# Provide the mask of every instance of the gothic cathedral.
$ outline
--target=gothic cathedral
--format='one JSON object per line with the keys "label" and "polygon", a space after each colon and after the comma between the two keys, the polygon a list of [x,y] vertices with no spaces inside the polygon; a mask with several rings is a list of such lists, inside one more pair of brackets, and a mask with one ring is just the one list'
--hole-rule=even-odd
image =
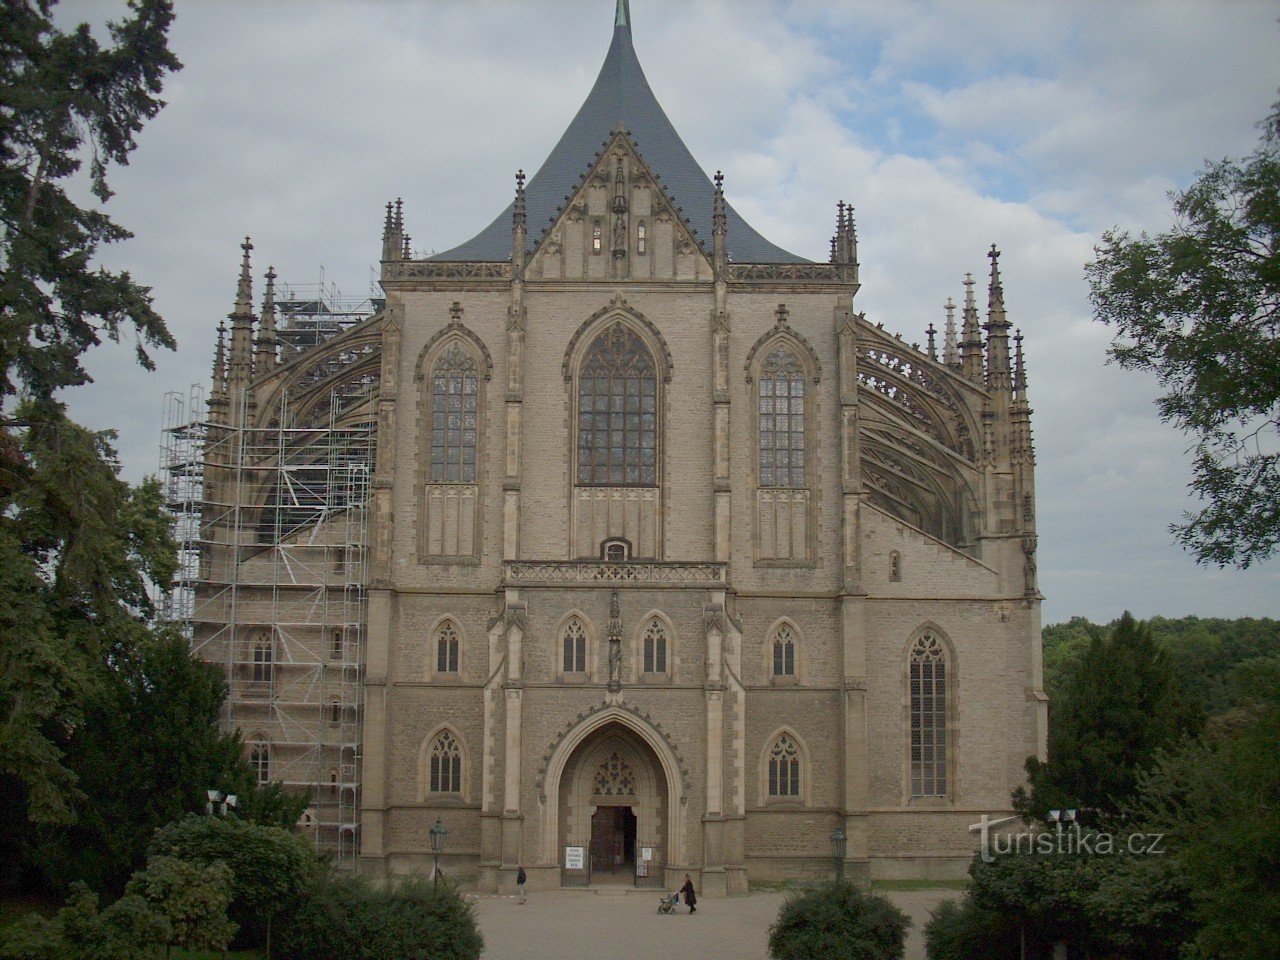
{"label": "gothic cathedral", "polygon": [[724,178],[703,173],[653,95],[634,50],[628,2],[618,0],[612,42],[594,87],[545,162],[529,180],[517,173],[512,204],[471,240],[423,260],[412,256],[401,202],[387,206],[378,299],[366,315],[303,342],[298,321],[282,322],[272,271],[261,312],[254,313],[247,242],[228,343],[220,337],[204,434],[199,573],[191,615],[194,647],[229,670],[228,722],[242,728],[254,768],[312,796],[303,824],[353,866],[376,877],[444,870],[490,891],[510,891],[522,863],[534,888],[620,879],[677,887],[686,871],[709,896],[743,892],[754,879],[830,876],[834,848],[853,877],[961,876],[973,852],[979,815],[1007,813],[1027,755],[1044,755],[1046,704],[1041,682],[1032,437],[1020,335],[1011,337],[994,246],[983,323],[969,278],[959,312],[920,350],[855,310],[860,256],[852,208],[838,205],[829,262],[810,262],[765,240],[728,203]]}

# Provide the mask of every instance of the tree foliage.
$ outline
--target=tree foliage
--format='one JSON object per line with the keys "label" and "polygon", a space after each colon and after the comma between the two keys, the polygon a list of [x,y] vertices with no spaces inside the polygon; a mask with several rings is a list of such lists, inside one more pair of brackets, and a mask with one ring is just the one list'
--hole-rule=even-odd
{"label": "tree foliage", "polygon": [[1051,704],[1047,762],[1028,758],[1029,792],[1021,788],[1015,793],[1015,807],[1027,816],[1041,819],[1052,808],[1082,808],[1094,823],[1098,817],[1118,812],[1136,790],[1138,772],[1150,766],[1160,749],[1171,747],[1199,727],[1199,709],[1185,697],[1169,659],[1155,643],[1148,628],[1125,613],[1107,639],[1092,639],[1086,652],[1072,664],[1058,700]]}
{"label": "tree foliage", "polygon": [[140,896],[169,923],[170,931],[165,943],[167,947],[180,947],[192,950],[225,950],[237,928],[227,917],[233,875],[230,867],[221,862],[195,863],[168,857],[156,857],[130,879],[126,894]]}
{"label": "tree foliage", "polygon": [[53,25],[53,0],[16,0],[5,3],[4,28],[0,35],[0,145],[0,211],[4,224],[0,279],[0,401],[20,390],[41,401],[59,389],[88,380],[79,358],[104,335],[118,341],[123,330],[136,332],[139,362],[150,368],[146,346],[173,347],[172,337],[152,307],[149,289],[138,285],[127,272],[115,273],[91,265],[98,245],[127,239],[131,235],[100,211],[80,208],[65,190],[88,156],[90,187],[101,202],[111,197],[106,177],[109,164],[126,164],[143,124],[164,106],[158,96],[165,75],[181,66],[166,44],[173,13],[170,0],[130,0],[131,17],[107,25],[112,45],[101,46],[85,23],[66,33]]}
{"label": "tree foliage", "polygon": [[899,960],[903,955],[906,931],[911,921],[885,898],[863,892],[851,883],[836,882],[824,884],[793,895],[784,902],[769,933],[769,954],[775,960],[824,960],[831,957],[845,957],[854,960]]}
{"label": "tree foliage", "polygon": [[173,933],[168,920],[139,895],[126,896],[100,911],[97,896],[82,884],[75,884],[68,902],[52,920],[33,914],[0,931],[0,956],[8,960],[154,960],[158,947],[166,943]]}
{"label": "tree foliage", "polygon": [[192,815],[156,831],[150,846],[150,855],[206,863],[224,862],[234,874],[229,915],[240,927],[239,941],[253,946],[265,942],[270,922],[281,913],[295,909],[304,893],[320,876],[322,865],[315,851],[303,837],[289,830],[255,824],[233,817]]}
{"label": "tree foliage", "polygon": [[1116,230],[1106,232],[1087,271],[1096,319],[1116,330],[1110,354],[1123,368],[1153,372],[1164,392],[1157,402],[1160,418],[1195,438],[1192,488],[1204,505],[1171,529],[1200,562],[1245,567],[1272,556],[1280,544],[1280,134],[1280,104],[1266,123],[1261,144],[1249,158],[1211,163],[1188,189],[1172,196],[1175,228],[1153,237]]}

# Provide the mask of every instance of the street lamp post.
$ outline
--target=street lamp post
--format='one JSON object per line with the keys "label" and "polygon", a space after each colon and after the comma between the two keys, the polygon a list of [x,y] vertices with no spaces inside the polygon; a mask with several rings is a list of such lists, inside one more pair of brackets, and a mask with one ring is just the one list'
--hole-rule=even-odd
{"label": "street lamp post", "polygon": [[433,879],[433,885],[438,886],[440,871],[440,857],[443,852],[446,830],[440,818],[437,818],[435,824],[429,831],[434,862]]}
{"label": "street lamp post", "polygon": [[832,850],[834,862],[836,882],[842,882],[844,878],[844,862],[847,846],[847,839],[843,828],[838,826],[831,836]]}

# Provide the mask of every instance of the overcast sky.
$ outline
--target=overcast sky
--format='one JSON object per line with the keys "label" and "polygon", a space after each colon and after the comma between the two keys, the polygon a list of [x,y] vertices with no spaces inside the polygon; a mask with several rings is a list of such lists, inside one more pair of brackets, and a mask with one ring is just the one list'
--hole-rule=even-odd
{"label": "overcast sky", "polygon": [[[1187,186],[1206,159],[1247,154],[1280,84],[1280,11],[1274,3],[971,2],[954,4],[631,0],[635,47],[656,95],[705,170],[723,169],[730,202],[769,239],[811,259],[826,260],[837,199],[857,206],[863,285],[854,307],[914,342],[930,322],[941,328],[946,297],[961,298],[966,270],[985,282],[988,244],[1000,245],[1009,318],[1024,330],[1037,445],[1041,583],[1047,624],[1078,614],[1102,621],[1120,615],[1280,615],[1280,562],[1243,572],[1201,568],[1173,544],[1167,526],[1189,507],[1187,439],[1157,422],[1152,381],[1105,364],[1108,331],[1091,321],[1083,267],[1106,228],[1161,230],[1170,225],[1167,191]],[[589,90],[610,42],[614,1],[378,3],[180,0],[171,43],[186,68],[166,83],[167,108],[144,129],[130,166],[112,171],[111,214],[138,236],[103,254],[148,286],[181,346],[149,374],[131,365],[131,347],[101,348],[90,360],[95,383],[68,395],[74,416],[93,427],[115,427],[128,479],[155,472],[164,393],[208,379],[215,328],[232,307],[241,238],[253,236],[257,295],[268,263],[290,284],[333,282],[347,295],[367,295],[379,253],[384,202],[402,195],[415,249],[444,250],[479,232],[509,201],[515,169],[537,169]],[[66,3],[60,17],[100,20],[123,9],[123,2]]]}

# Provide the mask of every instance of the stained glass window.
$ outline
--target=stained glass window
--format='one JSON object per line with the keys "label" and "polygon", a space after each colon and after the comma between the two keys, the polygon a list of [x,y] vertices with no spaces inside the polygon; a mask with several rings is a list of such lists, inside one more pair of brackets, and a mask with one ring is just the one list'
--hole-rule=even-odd
{"label": "stained glass window", "polygon": [[800,751],[794,739],[789,734],[782,734],[775,741],[769,753],[768,792],[769,797],[780,797],[787,798],[800,796]]}
{"label": "stained glass window", "polygon": [[793,630],[787,624],[781,624],[775,632],[773,644],[773,675],[777,677],[793,677],[796,673],[796,640]]}
{"label": "stained glass window", "polygon": [[644,672],[651,674],[665,674],[667,670],[667,638],[663,622],[657,617],[653,617],[649,623],[643,639],[643,656]]}
{"label": "stained glass window", "polygon": [[800,488],[805,486],[805,379],[803,369],[797,357],[786,347],[780,346],[769,353],[761,366],[758,382],[759,422],[760,485],[766,487]]}
{"label": "stained glass window", "polygon": [[462,788],[461,772],[462,754],[461,747],[453,733],[447,730],[441,732],[432,743],[430,750],[430,793],[460,793]]}
{"label": "stained glass window", "polygon": [[581,673],[586,671],[586,631],[581,622],[575,616],[566,626],[563,637],[563,672],[568,673]]}
{"label": "stained glass window", "polygon": [[453,621],[446,620],[440,627],[437,634],[437,673],[457,673],[459,669],[459,637]]}
{"label": "stained glass window", "polygon": [[947,667],[945,650],[936,636],[926,632],[913,645],[910,656],[911,791],[913,796],[945,796],[947,791]]}
{"label": "stained glass window", "polygon": [[476,474],[477,420],[479,377],[476,359],[454,342],[444,351],[436,362],[431,374],[431,450],[430,481],[434,483],[474,483]]}
{"label": "stained glass window", "polygon": [[612,486],[656,486],[657,465],[657,379],[653,357],[639,337],[620,321],[602,333],[592,345],[581,370],[578,395],[577,482],[583,485]]}

